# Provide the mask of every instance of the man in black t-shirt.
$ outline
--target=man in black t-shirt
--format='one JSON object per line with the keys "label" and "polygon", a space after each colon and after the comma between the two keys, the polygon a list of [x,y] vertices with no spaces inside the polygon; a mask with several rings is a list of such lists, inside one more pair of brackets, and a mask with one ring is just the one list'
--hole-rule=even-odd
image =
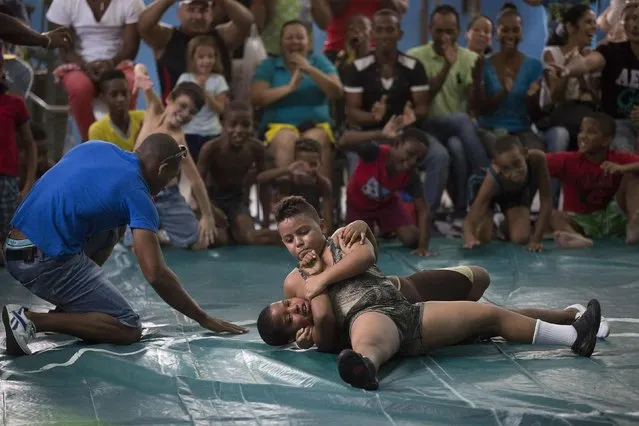
{"label": "man in black t-shirt", "polygon": [[637,142],[639,135],[639,3],[628,3],[623,10],[624,28],[627,35],[627,41],[618,43],[611,43],[600,46],[582,61],[575,61],[559,71],[562,77],[577,77],[596,72],[601,72],[601,110],[616,119],[617,126],[616,135],[611,146],[618,151],[639,152],[639,146]]}
{"label": "man in black t-shirt", "polygon": [[[214,39],[220,54],[225,76],[228,83],[232,84],[231,57],[231,52],[242,46],[249,33],[254,21],[250,11],[237,0],[219,0],[231,21],[212,27],[213,17],[211,10],[213,0],[154,0],[151,4],[147,5],[140,15],[138,23],[138,29],[142,38],[152,49],[157,63],[158,72],[163,99],[166,98],[175,85],[180,75],[186,71],[186,53],[188,42],[194,37],[200,35],[209,35]],[[161,16],[174,4],[178,5],[177,14],[180,25],[176,28],[160,23]]]}
{"label": "man in black t-shirt", "polygon": [[[373,53],[358,59],[344,69],[342,78],[346,95],[346,115],[350,126],[364,130],[381,130],[391,117],[406,114],[415,116],[417,123],[422,123],[428,112],[428,81],[423,65],[416,59],[398,51],[398,43],[402,33],[400,26],[399,16],[391,10],[381,10],[374,15],[372,37],[377,49]],[[439,141],[429,135],[429,149],[428,154],[422,166],[428,177],[425,186],[425,197],[429,203],[431,211],[435,212],[440,203],[443,190],[447,183],[450,160],[448,152]],[[357,160],[349,156],[349,161],[352,171]]]}

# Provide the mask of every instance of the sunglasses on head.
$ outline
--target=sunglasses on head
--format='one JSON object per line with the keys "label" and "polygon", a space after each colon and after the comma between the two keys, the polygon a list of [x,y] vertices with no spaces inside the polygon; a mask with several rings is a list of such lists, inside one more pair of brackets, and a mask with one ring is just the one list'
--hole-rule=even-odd
{"label": "sunglasses on head", "polygon": [[179,152],[173,155],[168,157],[161,162],[161,164],[167,163],[172,161],[175,160],[180,160],[184,158],[186,158],[188,151],[187,152],[187,147],[183,145],[179,145]]}

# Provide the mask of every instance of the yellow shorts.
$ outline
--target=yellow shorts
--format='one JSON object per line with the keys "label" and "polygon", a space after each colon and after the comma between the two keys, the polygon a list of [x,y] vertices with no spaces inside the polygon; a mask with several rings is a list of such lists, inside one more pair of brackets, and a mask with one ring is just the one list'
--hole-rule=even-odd
{"label": "yellow shorts", "polygon": [[[270,123],[264,137],[264,144],[267,145],[272,141],[278,132],[285,129],[290,130],[296,133],[299,138],[300,134],[299,130],[294,126],[289,124],[275,123]],[[334,135],[330,124],[326,122],[316,124],[316,128],[319,128],[325,131],[328,136],[330,142],[335,143]]]}

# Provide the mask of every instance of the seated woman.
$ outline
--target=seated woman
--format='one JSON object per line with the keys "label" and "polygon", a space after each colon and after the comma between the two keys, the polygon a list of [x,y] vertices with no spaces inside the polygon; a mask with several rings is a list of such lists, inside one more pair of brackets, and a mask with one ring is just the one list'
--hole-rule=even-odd
{"label": "seated woman", "polygon": [[[54,26],[70,26],[74,33],[73,45],[68,49],[60,49],[61,58],[64,64],[56,68],[53,73],[62,84],[68,94],[71,112],[79,129],[83,141],[87,140],[90,125],[95,121],[92,105],[98,93],[97,84],[103,72],[117,68],[124,71],[132,91],[134,84],[133,61],[137,54],[140,42],[137,26],[138,17],[144,6],[141,0],[53,0],[47,12],[47,19]],[[131,96],[131,110],[135,107],[136,96]]]}
{"label": "seated woman", "polygon": [[370,242],[350,246],[323,236],[317,212],[300,197],[291,197],[282,202],[276,214],[280,235],[289,252],[300,260],[300,275],[304,279],[310,299],[293,298],[271,304],[260,313],[257,324],[260,335],[268,345],[282,345],[297,341],[301,347],[309,347],[316,343],[320,351],[340,352],[337,361],[339,373],[343,380],[353,386],[369,390],[377,389],[379,385],[377,374],[380,367],[395,355],[418,356],[439,348],[457,344],[475,337],[501,336],[507,340],[525,343],[569,346],[578,355],[590,357],[594,350],[601,321],[601,310],[598,300],[592,300],[583,314],[570,325],[559,325],[535,319],[492,305],[470,301],[410,303],[382,273],[375,265],[376,257],[374,249]]}
{"label": "seated woman", "polygon": [[342,87],[335,68],[322,54],[309,54],[310,48],[307,29],[300,21],[289,21],[282,27],[281,34],[282,56],[266,58],[257,68],[251,88],[251,96],[253,105],[264,109],[260,131],[272,151],[276,167],[284,167],[293,162],[295,142],[301,136],[319,141],[322,147],[322,174],[330,179],[332,168],[332,149],[331,145],[334,141],[331,125],[329,102],[342,96]]}
{"label": "seated woman", "polygon": [[[523,35],[522,18],[515,9],[506,8],[499,15],[497,21],[497,38],[500,44],[500,50],[484,60],[484,69],[483,84],[475,87],[476,93],[471,99],[473,103],[471,110],[479,112],[479,132],[486,149],[490,154],[497,137],[509,134],[518,136],[525,147],[544,150],[544,144],[531,129],[531,113],[538,110],[538,96],[540,88],[539,82],[543,74],[543,67],[541,61],[526,56],[517,49]],[[546,141],[549,145],[555,142]]]}
{"label": "seated woman", "polygon": [[493,24],[492,20],[486,16],[482,15],[477,15],[469,21],[465,37],[467,42],[468,49],[482,57],[488,55],[492,52]]}

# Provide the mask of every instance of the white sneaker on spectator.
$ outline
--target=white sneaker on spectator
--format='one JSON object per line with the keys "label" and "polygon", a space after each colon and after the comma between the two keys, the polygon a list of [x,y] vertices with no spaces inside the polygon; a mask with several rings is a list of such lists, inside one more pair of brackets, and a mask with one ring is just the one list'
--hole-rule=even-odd
{"label": "white sneaker on spectator", "polygon": [[[601,339],[605,339],[610,333],[610,328],[609,323],[606,318],[602,314],[601,318],[600,325],[599,329],[597,333],[597,337]],[[586,307],[580,304],[574,304],[565,308],[564,310],[572,309],[576,309],[578,312],[574,318],[577,319],[586,311]]]}
{"label": "white sneaker on spectator", "polygon": [[35,338],[36,329],[34,324],[26,317],[25,312],[26,308],[19,305],[5,305],[3,309],[2,316],[6,334],[6,352],[10,355],[18,356],[23,355],[29,355],[33,353],[28,346],[28,343]]}

